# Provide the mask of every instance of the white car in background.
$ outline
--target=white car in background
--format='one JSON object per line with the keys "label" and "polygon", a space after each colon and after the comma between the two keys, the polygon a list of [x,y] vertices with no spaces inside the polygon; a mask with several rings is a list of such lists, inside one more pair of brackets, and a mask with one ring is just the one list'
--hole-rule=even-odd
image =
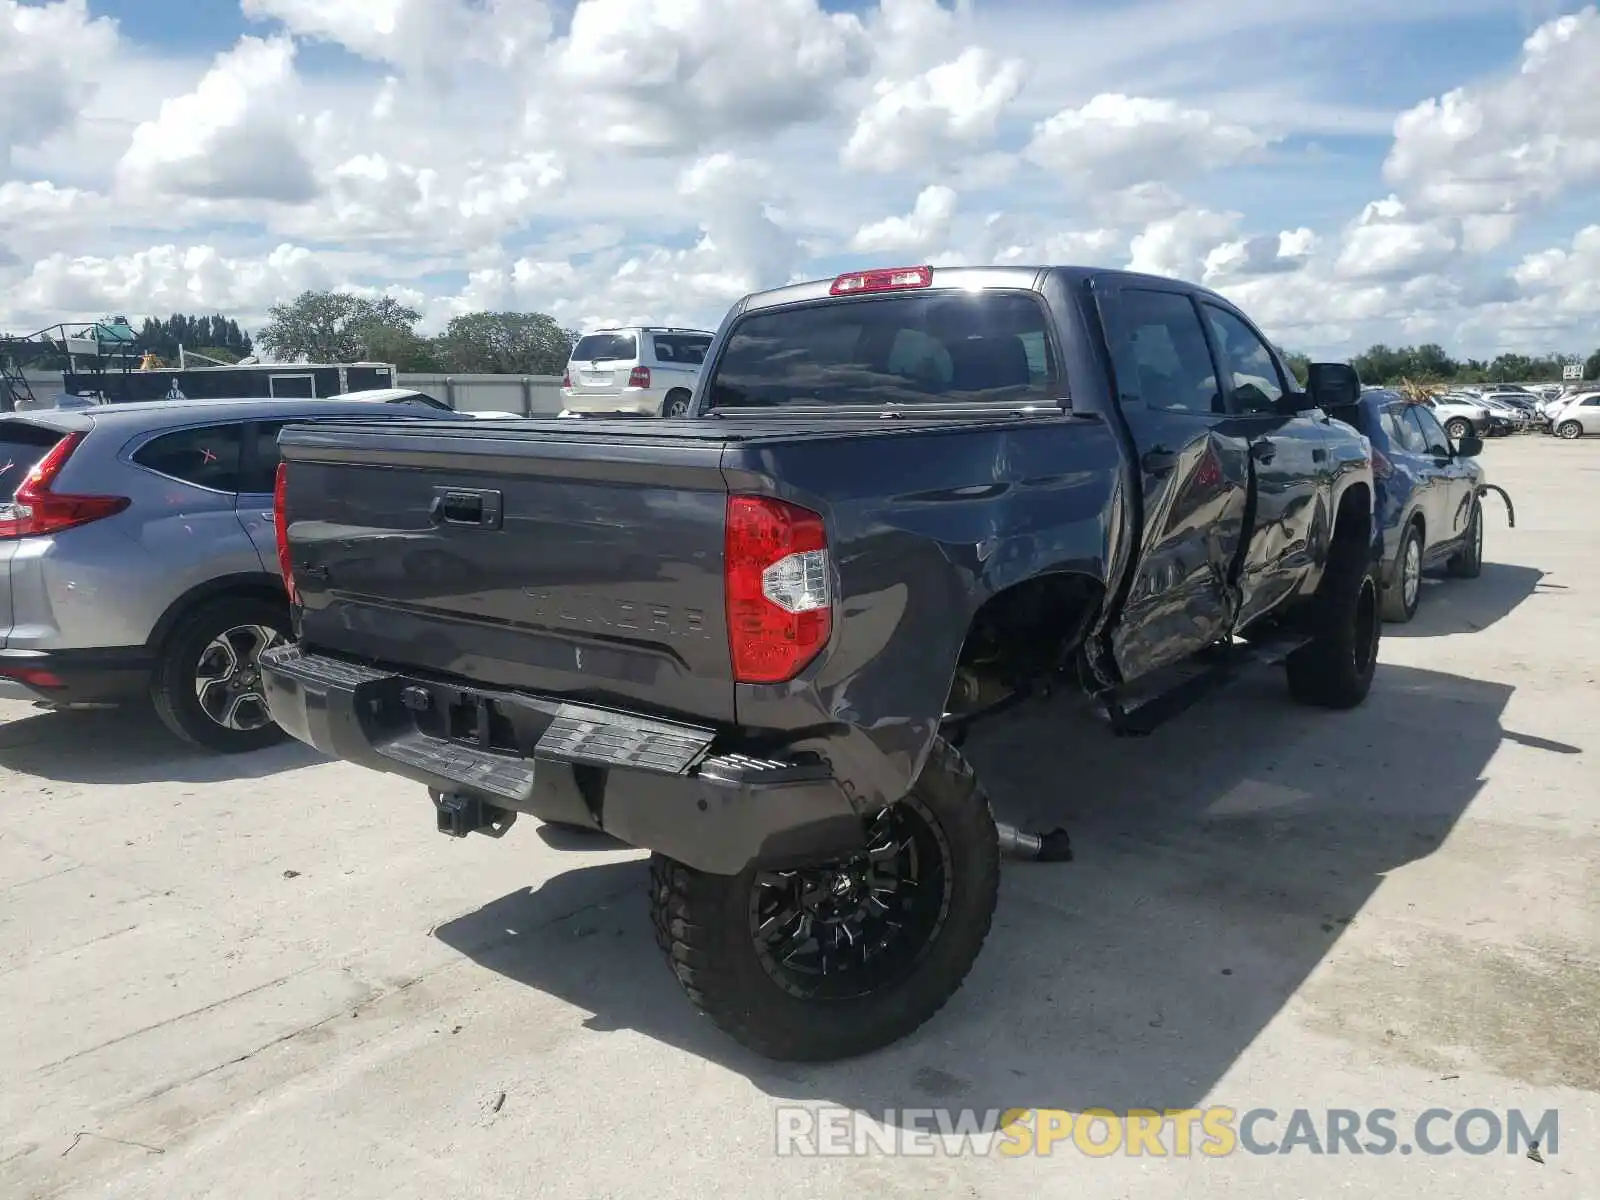
{"label": "white car in background", "polygon": [[714,335],[710,331],[672,327],[629,326],[597,329],[584,334],[574,346],[561,386],[562,416],[617,414],[675,417],[687,414],[696,380]]}
{"label": "white car in background", "polygon": [[1600,434],[1600,392],[1590,392],[1576,395],[1550,414],[1551,431],[1565,440],[1575,440],[1586,435]]}
{"label": "white car in background", "polygon": [[1485,434],[1491,423],[1490,410],[1480,402],[1462,395],[1448,394],[1425,401],[1452,440],[1458,441],[1464,437]]}

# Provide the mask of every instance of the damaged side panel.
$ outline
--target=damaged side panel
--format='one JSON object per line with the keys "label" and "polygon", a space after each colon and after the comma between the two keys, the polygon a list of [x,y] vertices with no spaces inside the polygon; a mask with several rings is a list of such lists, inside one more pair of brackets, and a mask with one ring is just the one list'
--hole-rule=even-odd
{"label": "damaged side panel", "polygon": [[1247,444],[1222,436],[1206,423],[1182,428],[1167,418],[1166,443],[1185,437],[1171,472],[1144,472],[1145,534],[1121,618],[1111,632],[1111,647],[1124,679],[1132,679],[1172,663],[1230,632],[1241,602],[1240,580],[1248,543],[1245,533],[1254,504]]}

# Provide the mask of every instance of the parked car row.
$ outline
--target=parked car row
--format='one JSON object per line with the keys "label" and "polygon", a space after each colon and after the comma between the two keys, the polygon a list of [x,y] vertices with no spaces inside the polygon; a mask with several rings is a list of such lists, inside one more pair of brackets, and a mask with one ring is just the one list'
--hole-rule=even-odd
{"label": "parked car row", "polygon": [[1600,389],[1582,387],[1570,391],[1558,385],[1530,388],[1517,385],[1498,385],[1493,387],[1454,389],[1426,400],[1452,436],[1458,438],[1473,432],[1479,436],[1502,436],[1516,432],[1540,431],[1571,440],[1600,431]]}

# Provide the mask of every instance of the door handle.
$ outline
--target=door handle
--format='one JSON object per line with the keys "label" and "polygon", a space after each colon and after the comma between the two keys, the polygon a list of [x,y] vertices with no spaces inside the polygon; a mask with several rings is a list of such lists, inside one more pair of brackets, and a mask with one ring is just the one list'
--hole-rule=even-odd
{"label": "door handle", "polygon": [[1140,459],[1141,466],[1146,474],[1166,474],[1176,469],[1179,459],[1178,454],[1163,448],[1157,447],[1146,452]]}
{"label": "door handle", "polygon": [[441,487],[436,489],[429,511],[430,517],[435,524],[466,526],[485,528],[499,528],[502,508],[500,491]]}
{"label": "door handle", "polygon": [[1319,447],[1313,449],[1312,454],[1313,461],[1318,462],[1324,462],[1327,458],[1327,452],[1325,448]]}
{"label": "door handle", "polygon": [[1251,444],[1250,456],[1257,461],[1264,464],[1270,464],[1275,456],[1276,450],[1274,445],[1267,441],[1262,441]]}

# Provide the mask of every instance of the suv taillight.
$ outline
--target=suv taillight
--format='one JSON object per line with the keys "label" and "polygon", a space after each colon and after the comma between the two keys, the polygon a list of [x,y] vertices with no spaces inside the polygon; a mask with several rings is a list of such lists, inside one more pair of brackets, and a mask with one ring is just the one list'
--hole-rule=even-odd
{"label": "suv taillight", "polygon": [[831,635],[831,572],[824,519],[816,513],[781,500],[763,496],[733,495],[727,501],[724,576],[729,643],[734,679],[740,683],[776,683],[792,679],[820,653]]}
{"label": "suv taillight", "polygon": [[66,435],[39,460],[18,486],[11,500],[0,504],[0,540],[53,534],[115,515],[130,507],[129,497],[62,493],[53,490],[53,485],[69,458],[86,435],[80,431]]}
{"label": "suv taillight", "polygon": [[636,366],[631,370],[627,386],[648,389],[651,385],[651,373],[649,368],[645,366]]}
{"label": "suv taillight", "polygon": [[273,506],[274,529],[279,566],[290,604],[296,605],[300,602],[294,580],[288,536],[288,525],[286,509],[287,463],[280,461],[276,469]]}
{"label": "suv taillight", "polygon": [[570,369],[566,369],[563,374],[560,386],[564,389],[570,389],[571,385]]}

